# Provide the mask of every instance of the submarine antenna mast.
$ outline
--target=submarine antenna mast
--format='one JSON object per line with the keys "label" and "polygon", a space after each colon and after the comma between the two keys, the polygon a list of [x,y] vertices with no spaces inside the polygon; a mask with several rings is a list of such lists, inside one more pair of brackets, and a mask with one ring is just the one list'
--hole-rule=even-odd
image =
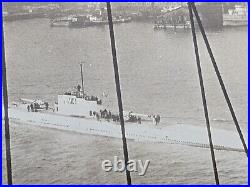
{"label": "submarine antenna mast", "polygon": [[83,93],[82,97],[84,97],[84,88],[83,75],[83,68],[82,70],[83,66],[83,62],[80,63],[81,73],[81,82],[82,86],[81,84],[82,88],[82,95]]}

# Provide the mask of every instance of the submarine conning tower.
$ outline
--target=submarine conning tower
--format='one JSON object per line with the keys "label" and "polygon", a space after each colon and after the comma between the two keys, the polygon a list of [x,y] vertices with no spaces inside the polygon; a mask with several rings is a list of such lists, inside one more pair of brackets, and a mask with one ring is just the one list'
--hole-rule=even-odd
{"label": "submarine conning tower", "polygon": [[90,111],[94,112],[95,111],[97,112],[103,109],[102,102],[102,100],[95,96],[89,96],[83,93],[83,90],[80,90],[80,87],[79,90],[66,92],[64,94],[58,95],[58,101],[59,102],[55,103],[55,111],[61,114],[75,116],[79,116],[84,117],[89,116]]}

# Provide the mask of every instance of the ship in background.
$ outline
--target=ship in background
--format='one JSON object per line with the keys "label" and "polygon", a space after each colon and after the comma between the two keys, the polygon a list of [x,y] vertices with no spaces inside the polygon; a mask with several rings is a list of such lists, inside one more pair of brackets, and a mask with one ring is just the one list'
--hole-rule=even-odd
{"label": "ship in background", "polygon": [[[100,8],[102,9],[97,9],[96,12],[91,13],[93,14],[78,15],[68,16],[69,17],[51,19],[50,22],[50,26],[53,27],[64,27],[64,26],[72,28],[82,28],[94,26],[107,25],[108,23],[108,21],[106,11],[104,8]],[[119,15],[115,15],[117,16],[113,16],[113,23],[126,23],[132,21],[131,17]]]}
{"label": "ship in background", "polygon": [[230,8],[225,11],[223,15],[223,26],[247,26],[248,24],[248,8],[247,4],[237,4],[232,8]]}
{"label": "ship in background", "polygon": [[[247,3],[196,3],[197,8],[204,27],[214,29],[221,29],[225,26],[248,26],[248,8]],[[163,8],[161,11],[161,15],[156,18],[154,24],[154,30],[163,29],[190,29],[189,13],[187,5],[184,3],[180,5],[176,5],[172,7]],[[196,19],[195,21],[195,26],[197,26]]]}
{"label": "ship in background", "polygon": [[222,9],[223,5],[222,3],[197,3],[197,9],[199,13],[204,27],[207,28],[216,28],[221,29],[223,26],[223,13]]}
{"label": "ship in background", "polygon": [[[50,19],[50,26],[53,27],[62,27],[79,28],[83,28],[87,27],[96,26],[106,25],[108,24],[108,20],[106,19],[102,19],[102,17],[97,17],[90,15],[77,15],[79,16],[75,16],[63,18]],[[126,23],[132,21],[131,17],[124,17],[118,16],[120,17],[113,17],[113,22],[114,24],[119,23]]]}
{"label": "ship in background", "polygon": [[[3,3],[3,17],[4,21],[12,21],[39,18],[49,18],[51,26],[60,26],[85,27],[88,25],[98,25],[107,24],[106,11],[104,11],[105,3]],[[126,2],[121,3],[112,3],[113,10],[114,22],[120,23],[124,22],[128,22],[132,20],[137,21],[148,21],[150,22],[155,21],[155,28],[159,29],[163,28],[190,28],[188,9],[186,3],[182,2],[159,2],[155,3],[151,2],[144,3]],[[248,4],[240,2],[234,3],[216,3],[212,2],[206,3],[196,3],[197,8],[203,23],[203,26],[207,28],[221,28],[224,26],[240,26],[248,24]],[[104,16],[99,16],[101,11]],[[74,16],[74,20],[70,19]]]}
{"label": "ship in background", "polygon": [[[190,29],[189,11],[188,10],[187,4],[184,3],[179,6],[171,7],[166,8],[162,10],[162,14],[156,18],[154,26],[154,29],[167,29],[171,28],[176,29],[182,28],[180,29]],[[207,28],[215,28],[219,29],[223,27],[223,20],[222,3],[197,3],[196,5],[201,19],[204,27]]]}

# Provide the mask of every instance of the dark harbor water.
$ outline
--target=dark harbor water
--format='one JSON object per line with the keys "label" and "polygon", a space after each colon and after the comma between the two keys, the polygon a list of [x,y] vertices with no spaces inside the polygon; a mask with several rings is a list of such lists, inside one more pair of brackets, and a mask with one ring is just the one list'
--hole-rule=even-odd
{"label": "dark harbor water", "polygon": [[[105,106],[117,112],[117,104],[108,26],[80,29],[58,28],[50,28],[48,19],[34,19],[9,23],[5,23],[5,32],[7,60],[7,73],[10,101],[15,101],[21,98],[33,99],[38,98],[49,101],[52,106],[57,99],[57,95],[64,92],[81,83],[80,68],[80,62],[84,60],[84,83],[87,93],[102,97],[103,92],[109,95],[103,99]],[[134,22],[126,24],[115,25],[115,32],[122,94],[124,109],[146,114],[160,114],[162,118],[162,125],[183,124],[199,125],[205,127],[203,110],[198,77],[191,35],[190,31],[154,31],[151,23]],[[130,142],[130,153],[137,158],[147,159],[147,153],[155,163],[151,172],[143,178],[136,178],[136,183],[213,183],[213,176],[210,158],[209,150],[169,145],[149,145]],[[208,37],[237,116],[242,128],[247,132],[248,115],[248,31],[246,26],[237,28],[226,28],[221,31],[208,31]],[[235,130],[231,117],[201,36],[198,33],[201,60],[208,105],[211,122],[211,126],[224,129]],[[247,160],[243,153],[217,152],[221,167],[219,171],[223,177],[223,183],[247,183]],[[97,163],[92,166],[87,174],[87,178],[74,178],[73,174],[64,179],[63,174],[59,172],[55,180],[50,178],[46,182],[46,174],[41,177],[41,181],[32,181],[23,178],[21,166],[27,163],[20,160],[15,175],[19,183],[100,183],[104,182],[111,183],[124,183],[125,179],[121,173],[121,181],[116,176],[109,175],[112,179],[108,180],[99,174],[93,178],[97,171],[102,172]],[[98,159],[101,154],[112,154],[111,146],[105,147],[102,141],[111,143],[118,151],[121,156],[121,141],[98,137],[81,144],[87,146],[96,144],[95,149],[87,148],[90,153],[86,154],[85,161],[96,155]],[[65,143],[68,152],[75,153],[77,158],[84,155],[80,150],[80,145],[81,137],[87,140],[89,136],[81,135],[76,135],[75,140],[79,149],[75,150],[69,146],[71,142],[64,139],[53,147],[52,155],[56,153],[56,147],[59,149]],[[26,149],[17,139],[29,139],[36,130],[32,128],[18,130],[17,126],[13,126],[18,138],[13,140],[16,144],[17,150],[24,154],[21,148]],[[36,140],[44,150],[46,144],[50,150],[49,142],[43,142],[44,129],[36,129],[42,132]],[[53,161],[61,164],[62,168],[66,156],[65,155]],[[68,134],[57,132],[48,132],[70,139]],[[35,172],[33,175],[38,178],[43,171],[37,172],[33,169],[25,172]],[[188,165],[193,156],[198,159],[197,164],[192,159],[193,167]],[[30,157],[34,158],[38,155],[30,150]],[[69,162],[69,169],[74,170],[73,163]],[[81,171],[77,171],[76,175],[81,175]],[[44,156],[43,151],[36,150]],[[165,172],[157,173],[159,169]]]}

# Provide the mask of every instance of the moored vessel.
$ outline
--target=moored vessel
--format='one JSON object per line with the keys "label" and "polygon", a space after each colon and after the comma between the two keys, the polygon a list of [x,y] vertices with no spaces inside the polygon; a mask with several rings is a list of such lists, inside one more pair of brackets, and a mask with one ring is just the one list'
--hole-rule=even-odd
{"label": "moored vessel", "polygon": [[[89,15],[91,16],[76,16],[71,19],[69,23],[69,27],[74,28],[81,28],[93,26],[100,26],[109,24],[107,19],[103,17],[99,17],[93,16]],[[113,19],[113,23],[126,23],[131,21],[133,20],[129,17],[126,18],[122,17],[117,17],[119,18],[114,17]]]}
{"label": "moored vessel", "polygon": [[[76,15],[78,16],[74,16],[63,18],[50,19],[50,26],[53,27],[63,27],[78,28],[82,28],[94,26],[100,26],[109,24],[107,19],[103,17],[99,17],[91,15]],[[113,23],[117,23],[115,24],[122,23],[127,23],[132,21],[132,18],[130,17],[125,17],[119,16],[113,18]]]}
{"label": "moored vessel", "polygon": [[227,14],[223,14],[223,26],[247,26],[248,24],[248,10],[247,6],[239,5],[235,5],[235,8],[233,9],[229,9]]}

